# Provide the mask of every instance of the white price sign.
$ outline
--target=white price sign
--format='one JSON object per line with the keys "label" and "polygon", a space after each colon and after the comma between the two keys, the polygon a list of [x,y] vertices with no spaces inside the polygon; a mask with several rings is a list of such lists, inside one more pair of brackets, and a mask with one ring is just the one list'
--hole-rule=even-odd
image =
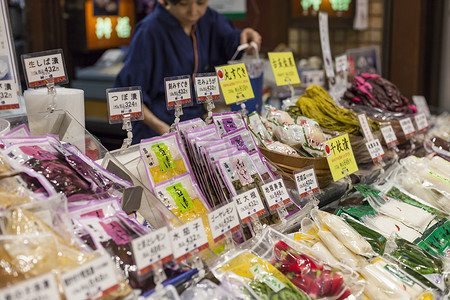
{"label": "white price sign", "polygon": [[109,123],[118,123],[123,122],[122,119],[129,118],[133,121],[141,120],[143,119],[142,98],[142,92],[140,87],[132,87],[128,88],[122,88],[106,89],[107,96],[109,119]]}
{"label": "white price sign", "polygon": [[347,55],[343,54],[345,55],[336,56],[335,61],[336,67],[336,71],[338,74],[344,72],[348,72],[348,62]]}
{"label": "white price sign", "polygon": [[309,169],[302,171],[298,172],[294,174],[298,192],[299,192],[300,196],[300,198],[303,198],[311,194],[315,193],[319,191],[317,180],[315,173],[314,168],[309,168]]}
{"label": "white price sign", "polygon": [[73,270],[67,272],[61,275],[61,280],[65,293],[66,298],[69,300],[76,300],[93,298],[108,292],[112,291],[118,287],[114,269],[111,263],[110,256],[105,255]]}
{"label": "white price sign", "polygon": [[283,204],[285,205],[290,202],[290,198],[283,181],[280,177],[280,179],[270,182],[266,184],[262,185],[262,190],[270,210],[272,211],[275,210]]}
{"label": "white price sign", "polygon": [[158,262],[164,263],[174,258],[173,257],[172,250],[167,227],[163,227],[150,233],[133,240],[131,243],[132,248],[137,268],[140,275],[142,275],[153,269],[153,265]]}
{"label": "white price sign", "polygon": [[426,100],[424,96],[414,95],[416,96],[412,96],[412,99],[415,105],[416,105],[417,111],[419,113],[425,113],[425,114],[427,118],[431,117],[431,113],[430,112],[429,107]]}
{"label": "white price sign", "polygon": [[192,104],[190,80],[190,76],[186,75],[187,76],[181,76],[181,78],[174,79],[170,78],[165,78],[165,90],[167,106],[168,109],[173,109],[178,102],[182,105]]}
{"label": "white price sign", "polygon": [[196,249],[200,251],[208,247],[208,241],[204,226],[201,218],[195,220],[176,228],[169,232],[173,251],[177,264],[190,256],[190,252]]}
{"label": "white price sign", "polygon": [[213,75],[207,76],[201,76],[201,74],[197,74],[194,81],[195,85],[195,89],[197,94],[197,103],[205,103],[209,98],[214,101],[220,99],[220,90],[217,76],[213,73]]}
{"label": "white price sign", "polygon": [[420,113],[414,116],[418,131],[421,132],[423,132],[427,130],[428,128],[428,123],[427,118],[425,114],[426,113]]}
{"label": "white price sign", "polygon": [[333,62],[331,54],[329,37],[328,18],[328,14],[323,12],[319,12],[319,29],[321,45],[326,75],[328,78],[332,78],[335,76],[333,66]]}
{"label": "white price sign", "polygon": [[396,135],[391,125],[385,125],[387,126],[382,126],[380,129],[387,146],[390,147],[397,144],[398,142]]}
{"label": "white price sign", "polygon": [[56,281],[54,276],[51,272],[47,274],[30,279],[0,290],[0,300],[28,300],[32,299],[45,300],[60,300],[60,295]]}
{"label": "white price sign", "polygon": [[225,237],[224,234],[229,231],[233,232],[237,231],[240,227],[239,218],[236,207],[234,202],[231,202],[215,210],[208,214],[208,218],[213,239],[216,243]]}
{"label": "white price sign", "polygon": [[415,129],[413,124],[410,118],[405,118],[399,121],[399,122],[404,133],[406,138],[408,138],[413,135],[415,134]]}
{"label": "white price sign", "polygon": [[22,62],[24,67],[26,79],[28,84],[28,87],[33,88],[46,85],[51,82],[58,84],[68,83],[62,50],[58,49],[56,50],[38,52],[30,54],[22,55]]}
{"label": "white price sign", "polygon": [[253,189],[248,191],[234,197],[233,196],[233,200],[236,204],[239,216],[244,224],[250,221],[252,214],[256,214],[259,216],[263,215],[266,211],[264,205],[256,188]]}
{"label": "white price sign", "polygon": [[366,114],[358,114],[357,116],[362,129],[365,137],[368,142],[370,142],[374,140],[374,138],[370,127],[367,119]]}
{"label": "white price sign", "polygon": [[379,139],[373,139],[375,140],[366,143],[366,146],[373,161],[377,161],[385,156],[385,154],[380,142]]}

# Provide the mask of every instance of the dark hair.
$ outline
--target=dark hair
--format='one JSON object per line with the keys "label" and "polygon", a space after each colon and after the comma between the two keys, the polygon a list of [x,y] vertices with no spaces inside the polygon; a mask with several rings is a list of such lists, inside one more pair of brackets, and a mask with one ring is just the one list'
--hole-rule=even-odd
{"label": "dark hair", "polygon": [[177,5],[181,0],[164,0],[166,1],[173,5]]}

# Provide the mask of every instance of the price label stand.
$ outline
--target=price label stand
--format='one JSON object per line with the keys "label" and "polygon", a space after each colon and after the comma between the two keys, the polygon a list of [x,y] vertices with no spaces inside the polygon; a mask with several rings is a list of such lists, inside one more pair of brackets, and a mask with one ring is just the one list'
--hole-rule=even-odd
{"label": "price label stand", "polygon": [[169,132],[175,132],[177,131],[176,126],[180,121],[180,117],[183,115],[183,111],[181,102],[179,101],[178,100],[175,104],[174,109],[174,113],[175,117],[174,122],[171,126]]}
{"label": "price label stand", "polygon": [[215,107],[215,105],[213,101],[212,96],[207,96],[207,118],[205,120],[206,124],[208,125],[212,124],[212,118],[213,112],[212,112]]}
{"label": "price label stand", "polygon": [[54,81],[52,77],[52,75],[50,75],[50,77],[46,79],[47,85],[46,83],[47,90],[47,94],[51,99],[51,100],[48,105],[47,110],[49,113],[53,113],[55,111],[56,107],[56,89]]}
{"label": "price label stand", "polygon": [[132,142],[132,136],[133,138],[132,130],[132,126],[131,119],[128,115],[128,117],[123,117],[125,118],[121,120],[123,121],[122,130],[125,130],[127,134],[127,137],[125,138],[121,147],[121,149],[125,149],[129,148]]}
{"label": "price label stand", "polygon": [[259,236],[261,235],[263,230],[263,226],[259,218],[258,214],[255,213],[250,216],[250,228],[253,233],[253,236]]}
{"label": "price label stand", "polygon": [[163,289],[163,284],[162,284],[167,278],[167,277],[164,271],[162,262],[160,261],[154,264],[153,274],[153,278],[155,286],[155,291],[157,292]]}

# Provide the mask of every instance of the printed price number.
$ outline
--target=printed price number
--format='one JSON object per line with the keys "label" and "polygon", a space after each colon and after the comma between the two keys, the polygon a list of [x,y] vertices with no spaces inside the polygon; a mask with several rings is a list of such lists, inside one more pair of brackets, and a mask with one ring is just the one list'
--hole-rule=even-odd
{"label": "printed price number", "polygon": [[203,74],[196,74],[194,83],[197,95],[197,103],[205,103],[209,98],[214,101],[220,99],[220,90],[217,76],[213,72],[212,75],[206,76],[199,76]]}
{"label": "printed price number", "polygon": [[28,87],[37,87],[46,85],[49,83],[61,84],[68,83],[67,73],[66,71],[63,54],[61,49],[55,49],[57,50],[45,51],[22,55],[22,62]]}
{"label": "printed price number", "polygon": [[31,299],[48,300],[59,300],[60,296],[55,278],[52,273],[48,273],[43,275],[21,282],[10,287],[6,288],[0,290],[0,300],[27,300]]}
{"label": "printed price number", "polygon": [[315,172],[314,168],[311,168],[304,171],[299,172],[295,173],[295,179],[297,187],[297,189],[300,195],[300,198],[303,198],[312,194],[319,191],[319,189]]}
{"label": "printed price number", "polygon": [[208,241],[204,226],[201,218],[195,220],[176,228],[169,232],[170,238],[172,245],[173,253],[177,263],[178,263],[191,256],[190,252],[197,249],[200,251],[208,247]]}
{"label": "printed price number", "polygon": [[421,113],[414,116],[415,120],[417,127],[417,128],[419,132],[423,132],[427,130],[428,128],[428,122],[425,113]]}
{"label": "printed price number", "polygon": [[233,200],[236,204],[238,211],[239,216],[244,224],[250,221],[252,214],[256,214],[260,216],[267,212],[266,211],[264,205],[256,188],[253,189],[233,197]]}
{"label": "printed price number", "polygon": [[191,93],[190,76],[185,74],[184,76],[173,78],[174,77],[165,78],[165,88],[167,108],[172,110],[176,104],[180,104],[183,106],[188,106],[192,105]]}
{"label": "printed price number", "polygon": [[387,146],[390,147],[397,144],[398,142],[396,135],[391,125],[387,125],[380,128],[380,129]]}
{"label": "printed price number", "polygon": [[107,93],[108,110],[110,123],[116,123],[114,121],[120,121],[125,118],[129,118],[133,121],[142,120],[143,118],[142,107],[142,93],[140,87],[131,87],[125,90],[123,88],[107,89],[106,93]]}
{"label": "printed price number", "polygon": [[226,104],[232,104],[238,102],[242,102],[251,99],[255,98],[253,91],[246,69],[245,64],[241,63],[240,64],[226,65],[227,66],[216,67],[216,72],[219,79],[219,82]]}
{"label": "printed price number", "polygon": [[281,204],[285,205],[289,203],[291,200],[284,184],[283,180],[280,177],[280,179],[270,182],[266,184],[262,185],[262,190],[270,210],[272,211],[275,210],[281,206]]}
{"label": "printed price number", "polygon": [[154,269],[154,263],[160,262],[164,263],[169,261],[169,260],[173,259],[173,253],[170,242],[169,233],[167,227],[163,227],[150,233],[133,240],[131,243],[136,264],[140,275],[142,275]]}
{"label": "printed price number", "polygon": [[213,239],[216,243],[225,237],[224,234],[229,231],[233,232],[237,231],[240,227],[239,218],[236,207],[234,202],[231,202],[215,210],[208,214],[208,218]]}
{"label": "printed price number", "polygon": [[399,121],[399,122],[406,138],[408,138],[416,133],[415,132],[414,126],[410,118],[405,118]]}
{"label": "printed price number", "polygon": [[375,140],[366,143],[366,146],[373,161],[375,162],[385,157],[385,154],[380,142],[379,139],[375,139]]}
{"label": "printed price number", "polygon": [[348,134],[342,135],[324,142],[324,147],[331,173],[334,181],[336,181],[357,171],[358,167],[353,153],[349,139]]}

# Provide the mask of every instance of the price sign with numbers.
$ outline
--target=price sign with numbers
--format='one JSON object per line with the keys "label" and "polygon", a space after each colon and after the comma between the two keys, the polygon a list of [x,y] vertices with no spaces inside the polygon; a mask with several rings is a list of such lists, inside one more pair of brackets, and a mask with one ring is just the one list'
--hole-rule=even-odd
{"label": "price sign with numbers", "polygon": [[387,146],[390,147],[394,146],[399,143],[398,142],[396,135],[391,125],[383,125],[385,126],[381,126],[380,129]]}
{"label": "price sign with numbers", "polygon": [[264,205],[260,196],[256,188],[253,189],[233,197],[233,200],[236,204],[239,216],[244,224],[250,221],[252,214],[256,214],[260,216],[267,212],[266,211]]}
{"label": "price sign with numbers", "polygon": [[219,79],[219,82],[226,104],[231,104],[244,101],[255,98],[248,74],[244,63],[240,63],[238,64],[228,65],[215,68],[217,75]]}
{"label": "price sign with numbers", "polygon": [[400,124],[406,138],[408,138],[415,134],[415,129],[413,124],[410,118],[408,117],[399,121]]}
{"label": "price sign with numbers", "polygon": [[373,161],[375,162],[385,157],[385,154],[380,142],[379,139],[373,139],[375,140],[366,143],[366,146]]}
{"label": "price sign with numbers", "polygon": [[345,134],[329,140],[324,143],[324,148],[326,153],[327,159],[334,182],[338,180],[357,171],[358,167],[353,153],[349,139],[348,134]]}
{"label": "price sign with numbers", "polygon": [[167,108],[169,110],[173,110],[176,104],[180,104],[184,107],[192,106],[193,104],[191,94],[190,75],[182,75],[184,76],[168,77],[164,78],[165,86],[165,92]]}
{"label": "price sign with numbers", "polygon": [[142,112],[142,105],[143,101],[142,96],[142,91],[140,87],[131,87],[127,88],[115,88],[107,89],[106,92],[108,106],[109,124],[122,123],[124,118],[129,118],[133,121],[143,120],[144,116]]}
{"label": "price sign with numbers", "polygon": [[47,85],[48,83],[63,84],[68,83],[68,79],[62,50],[60,48],[55,50],[38,52],[27,54],[21,56],[26,80],[28,87],[33,88]]}
{"label": "price sign with numbers", "polygon": [[292,52],[269,52],[268,55],[274,75],[276,82],[277,86],[281,86],[289,84],[293,85],[294,84],[299,84],[300,80],[294,58]]}
{"label": "price sign with numbers", "polygon": [[182,261],[190,256],[190,252],[197,249],[200,251],[207,248],[209,246],[207,237],[203,223],[201,218],[199,218],[176,228],[169,232],[170,238],[172,245],[173,253],[177,263]]}
{"label": "price sign with numbers", "polygon": [[57,284],[54,276],[51,272],[46,274],[26,280],[14,285],[0,290],[0,300],[19,300],[40,299],[57,300],[61,299]]}
{"label": "price sign with numbers", "polygon": [[297,188],[298,192],[299,192],[300,198],[303,198],[319,191],[319,188],[316,176],[314,167],[308,169],[299,171],[294,174]]}
{"label": "price sign with numbers", "polygon": [[88,299],[100,294],[107,295],[118,288],[117,281],[115,275],[115,271],[112,265],[109,255],[103,255],[103,256],[77,268],[69,271],[61,275],[61,280],[65,295],[68,300],[73,300]]}
{"label": "price sign with numbers", "polygon": [[197,103],[200,104],[207,102],[208,98],[214,101],[220,100],[220,89],[217,75],[214,73],[196,73],[194,79],[194,85],[197,97]]}
{"label": "price sign with numbers", "polygon": [[425,113],[420,113],[414,116],[414,117],[418,131],[421,133],[427,130],[429,126],[428,125],[427,117],[426,117]]}
{"label": "price sign with numbers", "polygon": [[160,262],[164,263],[169,261],[169,260],[173,259],[173,254],[172,250],[168,231],[167,227],[163,227],[150,233],[133,240],[131,243],[132,248],[136,265],[138,269],[138,274],[143,275],[152,270],[155,263]]}
{"label": "price sign with numbers", "polygon": [[240,225],[239,218],[236,207],[234,202],[231,202],[215,210],[208,214],[208,218],[212,235],[214,242],[217,242],[224,238],[225,238],[225,233],[229,231],[234,232],[240,229]]}
{"label": "price sign with numbers", "polygon": [[282,205],[288,204],[291,200],[284,184],[283,180],[281,178],[268,183],[261,186],[263,192],[267,203],[271,211],[275,210]]}

